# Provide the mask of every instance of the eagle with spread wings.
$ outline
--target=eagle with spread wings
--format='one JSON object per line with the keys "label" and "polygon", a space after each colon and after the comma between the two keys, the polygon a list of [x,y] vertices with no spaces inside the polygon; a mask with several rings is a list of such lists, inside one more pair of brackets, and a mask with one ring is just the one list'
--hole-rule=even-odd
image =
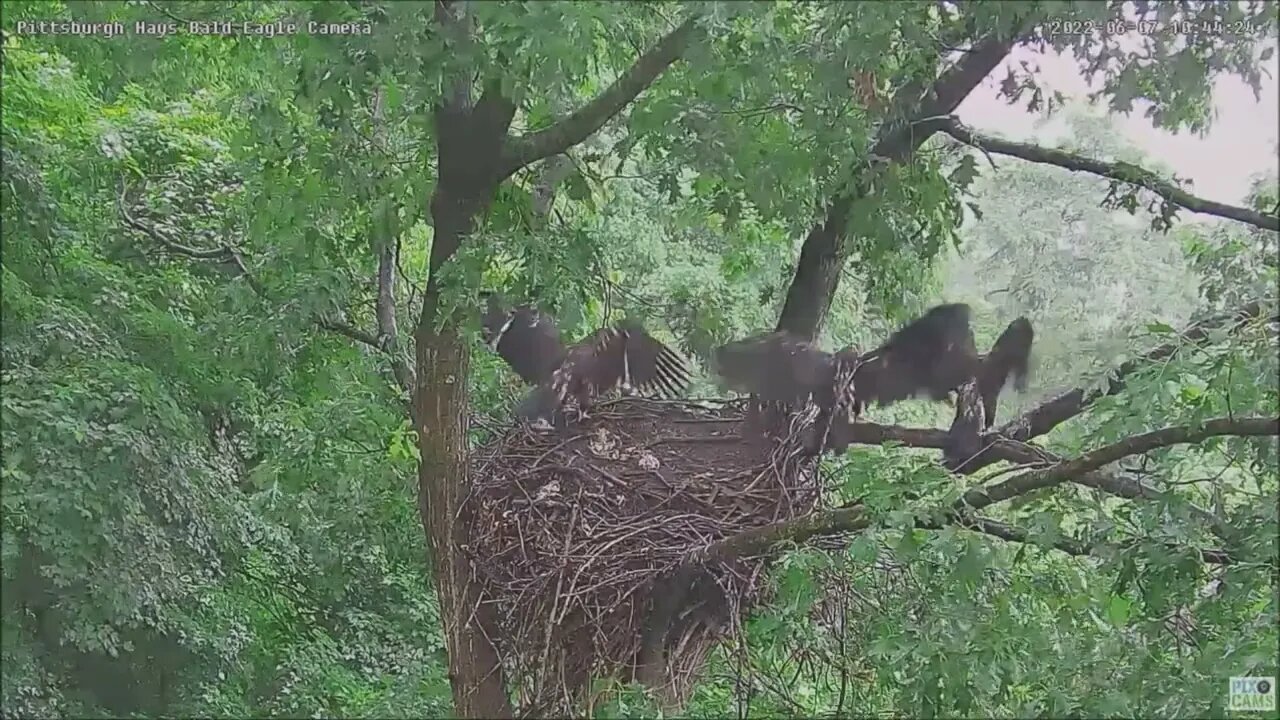
{"label": "eagle with spread wings", "polygon": [[541,427],[564,420],[563,408],[571,403],[576,405],[580,415],[584,416],[595,398],[617,388],[624,394],[640,394],[673,397],[688,385],[692,375],[684,358],[647,333],[637,322],[626,322],[599,330],[574,346],[565,346],[555,322],[547,315],[527,304],[508,308],[491,295],[482,322],[482,335],[491,348],[526,382],[535,386],[517,408],[516,417]]}
{"label": "eagle with spread wings", "polygon": [[978,354],[970,324],[970,307],[964,303],[938,305],[892,334],[882,345],[861,356],[852,345],[834,354],[821,351],[813,343],[779,331],[725,344],[714,351],[713,367],[730,388],[754,394],[763,401],[797,405],[812,399],[822,410],[845,407],[849,418],[856,418],[867,403],[885,406],[919,395],[942,401],[967,381],[976,378],[984,409],[986,427],[993,425],[998,395],[1012,375],[1019,392],[1026,388],[1033,331],[1029,320],[1023,317],[1012,322],[985,356]]}
{"label": "eagle with spread wings", "polygon": [[942,401],[970,379],[976,379],[984,410],[984,430],[994,424],[998,396],[1011,377],[1018,392],[1026,391],[1034,332],[1030,321],[1024,317],[1017,318],[1003,331],[986,355],[978,353],[970,324],[971,310],[966,303],[950,303],[936,306],[895,332],[886,342],[865,356],[854,381],[860,398],[884,406],[909,398],[923,396]]}

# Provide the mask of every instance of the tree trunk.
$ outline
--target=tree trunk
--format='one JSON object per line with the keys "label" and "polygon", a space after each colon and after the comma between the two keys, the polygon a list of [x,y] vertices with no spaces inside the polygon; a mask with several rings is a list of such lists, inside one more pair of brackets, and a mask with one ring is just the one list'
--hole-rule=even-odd
{"label": "tree trunk", "polygon": [[467,486],[467,405],[466,392],[470,350],[452,327],[439,332],[420,332],[417,337],[416,374],[421,389],[415,402],[421,459],[419,467],[419,511],[432,551],[432,565],[446,644],[456,717],[467,718],[509,718],[513,715],[496,651],[485,630],[494,626],[491,606],[484,605],[467,557],[461,551],[469,518],[458,515]]}
{"label": "tree trunk", "polygon": [[[484,598],[464,548],[471,519],[460,513],[469,483],[467,450],[469,347],[459,335],[461,317],[441,317],[440,274],[489,207],[501,178],[498,170],[515,106],[502,96],[496,83],[490,82],[477,102],[472,102],[472,76],[465,71],[452,78],[434,117],[437,151],[437,181],[430,204],[433,232],[426,289],[415,332],[417,385],[413,404],[419,449],[419,511],[428,541],[448,658],[455,717],[468,718],[509,718],[514,716],[498,654],[491,640],[496,617]],[[434,16],[445,34],[460,40],[472,31],[464,5],[438,1]]]}
{"label": "tree trunk", "polygon": [[847,198],[839,198],[833,204],[824,222],[812,228],[803,245],[776,329],[810,339],[815,337],[824,323],[839,282],[845,259],[843,246],[850,202]]}
{"label": "tree trunk", "polygon": [[438,274],[487,207],[487,198],[461,197],[451,192],[449,179],[442,177],[432,198],[431,208],[435,233],[432,246],[431,271],[415,336],[417,389],[414,410],[420,455],[419,474],[419,511],[432,553],[432,565],[446,644],[456,718],[508,718],[514,716],[497,652],[490,640],[496,619],[490,605],[485,604],[468,558],[462,551],[470,518],[460,512],[469,482],[467,456],[469,347],[459,335],[457,318],[448,318],[437,331],[440,304]]}

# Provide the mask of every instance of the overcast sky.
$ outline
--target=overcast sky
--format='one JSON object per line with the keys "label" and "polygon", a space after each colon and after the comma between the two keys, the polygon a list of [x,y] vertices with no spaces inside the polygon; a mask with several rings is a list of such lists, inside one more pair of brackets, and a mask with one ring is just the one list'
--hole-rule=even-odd
{"label": "overcast sky", "polygon": [[[1232,76],[1217,79],[1214,96],[1216,117],[1204,138],[1185,131],[1178,135],[1155,129],[1143,114],[1144,106],[1135,102],[1135,112],[1117,117],[1117,125],[1126,137],[1145,152],[1161,158],[1178,175],[1195,182],[1189,191],[1204,198],[1234,204],[1243,204],[1253,175],[1278,169],[1277,143],[1280,108],[1277,86],[1280,75],[1280,52],[1266,64],[1260,102],[1246,83]],[[1063,127],[1060,121],[1038,129],[1034,126],[1040,116],[1027,113],[1024,102],[1012,105],[997,97],[998,83],[1007,73],[1002,65],[957,110],[962,121],[971,127],[1017,140],[1032,140],[1052,145]],[[1069,97],[1084,97],[1089,89],[1070,56],[1043,55],[1025,46],[1012,52],[1008,61],[1016,67],[1019,60],[1030,60],[1041,65],[1040,83]]]}

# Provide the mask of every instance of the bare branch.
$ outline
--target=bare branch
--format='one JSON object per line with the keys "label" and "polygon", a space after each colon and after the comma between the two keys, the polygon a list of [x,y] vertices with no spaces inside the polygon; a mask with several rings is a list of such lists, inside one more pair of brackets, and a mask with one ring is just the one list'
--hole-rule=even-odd
{"label": "bare branch", "polygon": [[[392,371],[398,385],[411,396],[416,383],[413,370],[405,359],[400,345],[396,311],[396,295],[395,286],[399,246],[397,239],[399,235],[397,210],[394,204],[388,202],[381,207],[381,215],[373,218],[371,230],[374,234],[378,260],[375,316],[378,334],[375,346],[392,358]],[[384,115],[384,95],[380,88],[373,97],[372,115],[375,137],[380,145],[386,148],[387,142]]]}
{"label": "bare branch", "polygon": [[265,297],[265,289],[248,270],[239,251],[230,244],[223,244],[216,248],[208,249],[198,249],[181,244],[169,238],[155,226],[143,222],[129,213],[127,200],[128,188],[122,176],[119,196],[117,200],[118,210],[127,227],[143,234],[162,247],[173,253],[197,259],[215,260],[229,264],[243,277],[257,295]]}
{"label": "bare branch", "polygon": [[[956,467],[948,466],[954,472],[969,474],[972,470],[971,465],[980,460],[983,467],[1002,461],[1014,464],[1010,471],[1023,471],[1035,468],[1045,468],[1065,462],[1063,458],[1041,446],[1001,436],[997,433],[987,433],[980,438],[981,449],[972,457],[956,452],[955,440],[949,431],[860,422],[852,425],[836,425],[832,431],[832,446],[841,447],[854,443],[873,445],[896,442],[908,447],[941,449]],[[1105,469],[1084,473],[1073,479],[1074,483],[1094,488],[1125,499],[1161,500],[1168,496],[1160,490]],[[1187,501],[1186,506],[1191,514],[1207,524],[1217,537],[1231,543],[1231,531],[1224,521],[1209,511]]]}
{"label": "bare branch", "polygon": [[1193,212],[1223,217],[1272,231],[1280,231],[1280,216],[1264,214],[1249,208],[1234,206],[1198,197],[1187,192],[1143,168],[1125,162],[1105,162],[1063,150],[1046,148],[1031,144],[1010,141],[979,133],[965,126],[956,117],[950,117],[940,123],[938,129],[959,141],[981,150],[1019,158],[1036,163],[1053,165],[1075,172],[1085,172],[1146,189],[1173,204]]}
{"label": "bare branch", "polygon": [[322,328],[374,348],[380,348],[378,338],[345,322],[329,318],[319,318],[315,323]]}
{"label": "bare branch", "polygon": [[685,50],[696,29],[695,18],[691,17],[637,59],[633,65],[599,95],[574,113],[552,126],[526,136],[509,140],[501,165],[500,177],[504,178],[535,161],[561,153],[583,141],[623,109],[654,82]]}
{"label": "bare branch", "polygon": [[[995,440],[978,455],[988,459],[988,463],[1002,460],[1016,464],[1012,471],[1049,467],[1066,461],[1058,455],[1038,445],[1008,439],[988,434]],[[1074,483],[1096,489],[1121,498],[1132,500],[1168,500],[1168,494],[1131,478],[1123,477],[1111,469],[1101,469],[1084,473],[1072,479]],[[1205,523],[1216,536],[1230,544],[1233,540],[1233,534],[1225,521],[1208,510],[1188,501],[1181,501],[1192,515]],[[956,472],[965,472],[968,468],[960,468]]]}
{"label": "bare branch", "polygon": [[[970,490],[954,505],[933,515],[948,522],[963,525],[970,520],[972,512],[1006,500],[1077,478],[1125,457],[1172,445],[1200,442],[1208,438],[1227,435],[1244,436],[1280,436],[1280,418],[1260,418],[1238,419],[1221,418],[1207,421],[1199,427],[1185,426],[1171,427],[1131,437],[1045,469],[1028,471],[1010,480],[991,487]],[[862,505],[821,512],[795,519],[754,528],[709,545],[691,556],[690,564],[748,556],[767,551],[770,547],[783,542],[801,543],[816,537],[858,532],[870,527],[870,521]],[[1204,551],[1201,556],[1226,561],[1227,555],[1218,551]]]}
{"label": "bare branch", "polygon": [[391,238],[383,238],[378,254],[376,317],[378,335],[373,346],[392,357],[392,370],[398,385],[403,389],[411,393],[416,384],[413,371],[406,360],[400,346],[395,307],[395,288],[397,245]]}

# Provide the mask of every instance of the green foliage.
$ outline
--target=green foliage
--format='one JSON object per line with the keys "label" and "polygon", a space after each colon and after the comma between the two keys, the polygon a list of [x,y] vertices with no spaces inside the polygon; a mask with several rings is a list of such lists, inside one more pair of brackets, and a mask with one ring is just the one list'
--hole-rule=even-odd
{"label": "green foliage", "polygon": [[[437,609],[426,584],[423,541],[408,485],[414,459],[393,452],[405,420],[373,361],[339,341],[312,333],[309,309],[326,305],[295,292],[296,304],[276,303],[288,291],[304,287],[328,297],[347,297],[325,262],[308,265],[297,255],[252,262],[274,249],[245,230],[250,213],[234,138],[245,129],[219,111],[224,98],[214,91],[168,103],[156,87],[126,86],[109,102],[95,95],[84,68],[23,38],[5,45],[3,340],[4,526],[3,704],[6,714],[74,716],[324,714],[439,716],[449,708]],[[234,271],[167,253],[152,236],[124,229],[118,205],[122,184],[131,189],[125,208],[171,243],[203,251],[229,244],[243,247],[269,296],[260,299]],[[277,201],[263,210],[287,213],[293,209]]]}
{"label": "green foliage", "polygon": [[[978,316],[979,347],[991,342],[1012,318],[1026,314],[1036,329],[1035,370],[1029,395],[1021,398],[1011,393],[1001,400],[1001,417],[1009,417],[1034,399],[1098,377],[1134,348],[1130,330],[1155,319],[1176,327],[1184,326],[1198,303],[1195,290],[1199,278],[1191,271],[1176,238],[1146,228],[1141,220],[1105,210],[1098,205],[1106,193],[1106,180],[1084,180],[1056,168],[1007,158],[996,172],[985,169],[973,185],[973,200],[983,213],[981,220],[962,229],[962,247],[946,268],[948,298],[970,302]],[[1114,129],[1103,119],[1074,106],[1065,115],[1073,151],[1102,159],[1120,159],[1149,165],[1151,161],[1119,146]]]}
{"label": "green foliage", "polygon": [[[821,342],[869,347],[937,297],[974,304],[979,345],[987,346],[1015,314],[1029,314],[1037,328],[1036,374],[1029,396],[1001,398],[1006,415],[1059,389],[1100,380],[1103,368],[1171,337],[1194,312],[1276,300],[1275,234],[1181,221],[1168,236],[1100,206],[1108,185],[1009,160],[993,175],[982,157],[930,142],[904,163],[869,156],[874,140],[906,120],[922,90],[977,31],[1031,30],[1101,75],[1112,110],[1138,106],[1162,127],[1205,129],[1213,78],[1226,71],[1258,84],[1257,44],[1276,28],[1262,4],[1156,3],[1141,11],[1161,28],[1135,49],[1114,34],[1117,3],[472,3],[474,37],[460,44],[436,31],[434,3],[5,2],[0,323],[3,327],[1,713],[16,716],[446,716],[453,712],[445,651],[416,500],[417,439],[384,353],[319,326],[372,327],[378,251],[396,247],[398,345],[411,353],[434,235],[427,199],[438,186],[434,108],[460,68],[515,102],[514,134],[543,130],[606,90],[657,39],[694,12],[699,33],[679,61],[589,140],[570,150],[559,181],[552,161],[519,171],[499,188],[476,233],[434,278],[475,337],[474,292],[482,286],[547,306],[572,338],[626,314],[703,359],[717,343],[774,326],[802,240],[835,197],[856,186],[844,250],[850,259]],[[1275,674],[1276,452],[1273,440],[1231,438],[1151,453],[1123,469],[1156,485],[1160,499],[1134,503],[1069,486],[1046,489],[992,512],[1030,536],[1019,544],[961,529],[923,530],[916,526],[974,482],[943,472],[933,451],[861,446],[828,462],[830,502],[863,501],[874,527],[840,547],[794,549],[774,564],[770,595],[734,639],[716,650],[684,715],[1222,715],[1224,674]],[[1275,335],[1257,324],[1174,354],[1048,437],[1053,450],[1074,454],[1155,427],[1277,411]],[[18,21],[370,23],[371,33],[98,38],[16,32]],[[468,379],[475,442],[501,429],[523,388],[491,353],[474,352]],[[1169,174],[1113,140],[1105,118],[1074,112],[1068,145],[1083,153]],[[657,716],[646,691],[599,678],[595,716]],[[870,411],[871,420],[925,426],[948,423],[951,410],[922,400]],[[1221,592],[1199,597],[1209,573],[1187,548],[1226,544],[1242,561],[1220,572]],[[1010,100],[1062,105],[1016,68],[1002,85]],[[1172,33],[1175,22],[1249,20],[1246,33]],[[1260,180],[1253,205],[1274,213],[1275,178]],[[1098,547],[1087,559],[1052,549],[1067,538]],[[1171,634],[1168,619],[1189,606],[1196,629]],[[1095,22],[1096,35],[1052,31],[1066,20]],[[1232,530],[1224,539],[1205,530],[1206,507]],[[872,97],[852,100],[853,78],[871,77]],[[719,393],[704,376],[693,394]]]}

